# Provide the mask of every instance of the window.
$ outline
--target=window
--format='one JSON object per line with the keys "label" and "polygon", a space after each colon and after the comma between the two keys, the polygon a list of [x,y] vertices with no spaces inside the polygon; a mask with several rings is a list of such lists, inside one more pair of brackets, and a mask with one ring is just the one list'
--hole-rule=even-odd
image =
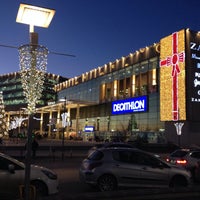
{"label": "window", "polygon": [[7,159],[3,157],[0,157],[0,170],[8,170],[8,166],[11,164],[13,164],[15,168],[13,169],[18,170],[22,170],[24,169],[20,166]]}
{"label": "window", "polygon": [[200,152],[193,152],[191,155],[191,157],[198,159],[200,159]]}
{"label": "window", "polygon": [[130,153],[132,152],[128,151],[114,151],[113,154],[113,159],[117,161],[128,163],[130,163]]}
{"label": "window", "polygon": [[95,153],[89,154],[91,155],[87,158],[90,160],[96,160],[97,161],[102,159],[104,155],[103,152],[96,150],[98,151],[93,152]]}

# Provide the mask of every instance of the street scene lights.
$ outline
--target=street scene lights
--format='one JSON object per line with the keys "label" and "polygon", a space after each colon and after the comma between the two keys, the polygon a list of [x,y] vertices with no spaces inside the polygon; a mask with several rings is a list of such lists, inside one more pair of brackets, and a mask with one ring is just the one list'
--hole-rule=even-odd
{"label": "street scene lights", "polygon": [[39,100],[42,94],[43,85],[45,77],[47,62],[48,49],[44,46],[38,45],[38,34],[34,32],[34,26],[45,27],[46,29],[49,25],[55,13],[55,10],[24,4],[20,4],[16,20],[16,22],[30,25],[29,26],[30,36],[30,44],[22,45],[24,46],[19,47],[19,52],[20,72],[22,85],[24,94],[27,102],[28,114],[28,131],[26,149],[27,151],[25,165],[26,163],[25,176],[25,199],[28,200],[30,196],[30,176],[31,154],[32,139],[33,123],[34,123],[33,116],[34,115],[37,101]]}

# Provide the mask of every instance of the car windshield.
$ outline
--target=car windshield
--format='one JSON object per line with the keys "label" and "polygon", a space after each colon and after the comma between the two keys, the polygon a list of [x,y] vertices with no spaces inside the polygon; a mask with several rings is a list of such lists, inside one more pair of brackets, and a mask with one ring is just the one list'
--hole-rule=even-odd
{"label": "car windshield", "polygon": [[174,152],[171,154],[171,157],[183,157],[189,152],[185,150],[178,150]]}
{"label": "car windshield", "polygon": [[24,163],[8,155],[2,154],[0,154],[0,158],[1,157],[5,159],[10,160],[12,162],[14,162],[19,165],[24,166]]}

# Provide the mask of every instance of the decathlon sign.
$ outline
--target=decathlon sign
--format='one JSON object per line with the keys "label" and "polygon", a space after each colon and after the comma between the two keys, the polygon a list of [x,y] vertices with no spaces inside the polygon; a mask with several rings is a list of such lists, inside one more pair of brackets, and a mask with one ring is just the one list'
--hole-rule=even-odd
{"label": "decathlon sign", "polygon": [[112,114],[119,114],[135,112],[146,112],[147,110],[147,96],[139,96],[141,97],[134,98],[123,100],[116,101],[112,102]]}

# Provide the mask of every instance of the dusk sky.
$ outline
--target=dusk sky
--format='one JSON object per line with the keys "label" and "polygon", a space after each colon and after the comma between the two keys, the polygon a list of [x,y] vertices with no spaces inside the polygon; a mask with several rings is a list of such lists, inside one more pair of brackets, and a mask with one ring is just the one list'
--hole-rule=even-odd
{"label": "dusk sky", "polygon": [[[35,27],[35,32],[39,33],[39,44],[46,46],[51,51],[76,55],[76,57],[69,57],[49,54],[48,59],[47,72],[70,78],[81,74],[125,56],[143,47],[151,45],[155,42],[159,42],[161,38],[169,35],[174,32],[185,28],[189,28],[196,31],[200,30],[200,0],[104,0],[25,0],[21,1],[17,0],[1,0],[0,13],[0,45],[20,46],[29,43],[29,26],[15,22],[19,6],[22,2],[28,4],[55,9],[56,13],[48,29],[47,28]],[[18,48],[6,48],[0,46],[0,75],[19,71]]]}

